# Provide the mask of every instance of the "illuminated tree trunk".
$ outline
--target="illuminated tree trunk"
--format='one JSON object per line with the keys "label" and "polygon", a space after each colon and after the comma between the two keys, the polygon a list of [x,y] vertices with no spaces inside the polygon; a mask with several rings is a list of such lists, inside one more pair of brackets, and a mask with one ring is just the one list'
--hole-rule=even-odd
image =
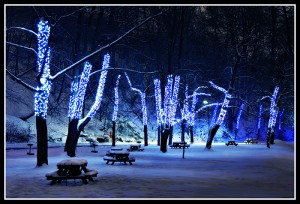
{"label": "illuminated tree trunk", "polygon": [[47,128],[46,119],[45,119],[41,116],[36,116],[36,120],[37,138],[37,166],[42,166],[43,164],[47,164],[48,166],[48,141]]}

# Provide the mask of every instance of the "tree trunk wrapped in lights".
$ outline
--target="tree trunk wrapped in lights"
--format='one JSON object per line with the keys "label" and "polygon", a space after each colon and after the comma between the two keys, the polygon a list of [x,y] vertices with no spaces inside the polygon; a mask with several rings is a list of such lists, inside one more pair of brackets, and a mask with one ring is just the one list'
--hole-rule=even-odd
{"label": "tree trunk wrapped in lights", "polygon": [[84,118],[80,119],[81,115],[82,108],[82,104],[84,99],[84,94],[86,87],[87,79],[84,79],[85,84],[85,86],[83,82],[82,91],[80,91],[81,87],[78,88],[78,93],[76,97],[77,102],[73,103],[76,107],[73,107],[73,117],[71,117],[71,120],[69,124],[67,140],[65,146],[65,152],[66,150],[68,156],[73,157],[77,156],[76,155],[75,153],[78,140],[81,132],[84,127],[85,127],[95,114],[96,112],[99,108],[101,104],[104,89],[107,73],[107,69],[109,66],[109,61],[110,57],[108,53],[104,57],[104,59],[102,67],[103,71],[101,73],[99,80],[96,97],[95,101],[87,115]]}
{"label": "tree trunk wrapped in lights", "polygon": [[147,125],[147,112],[146,101],[146,97],[145,92],[143,92],[140,90],[136,88],[132,87],[131,81],[130,80],[126,72],[125,71],[125,75],[127,79],[128,83],[130,86],[131,90],[138,92],[141,97],[142,109],[143,118],[144,132],[144,146],[148,146],[148,142]]}
{"label": "tree trunk wrapped in lights", "polygon": [[239,126],[239,123],[242,111],[243,111],[244,104],[245,103],[241,104],[237,119],[236,120],[235,136],[235,141],[236,139],[236,138]]}
{"label": "tree trunk wrapped in lights", "polygon": [[157,114],[157,121],[158,125],[161,121],[161,131],[160,150],[165,153],[167,150],[167,146],[168,138],[171,133],[172,129],[172,127],[175,123],[175,115],[177,107],[177,99],[178,95],[179,87],[180,76],[175,76],[174,85],[173,84],[173,76],[168,74],[167,79],[167,83],[165,87],[165,91],[164,106],[162,110],[161,105],[161,98],[160,79],[154,79],[155,89],[156,108]]}
{"label": "tree trunk wrapped in lights", "polygon": [[155,91],[156,110],[157,126],[157,133],[158,135],[157,140],[157,144],[159,147],[161,140],[161,124],[162,126],[161,119],[162,110],[161,107],[161,90],[160,83],[161,83],[159,79],[154,79]]}
{"label": "tree trunk wrapped in lights", "polygon": [[266,98],[270,98],[271,102],[270,109],[270,116],[268,124],[267,141],[267,147],[270,148],[270,144],[274,144],[274,133],[276,121],[278,113],[277,100],[278,100],[277,96],[278,94],[279,88],[280,87],[276,86],[273,93],[272,97],[268,96],[265,96],[260,99],[261,100],[265,99]]}
{"label": "tree trunk wrapped in lights", "polygon": [[119,80],[121,76],[122,75],[118,75],[115,88],[114,89],[115,100],[114,101],[114,110],[112,120],[113,125],[112,130],[112,146],[115,146],[116,138],[116,122],[118,110],[119,99],[118,92],[118,88]]}
{"label": "tree trunk wrapped in lights", "polygon": [[47,125],[46,121],[48,100],[52,83],[49,78],[50,78],[50,48],[48,44],[50,33],[50,27],[47,21],[40,21],[38,25],[38,32],[37,36],[38,40],[38,51],[37,66],[37,70],[39,73],[37,77],[38,84],[34,98],[35,98],[35,114],[36,118],[37,138],[37,166],[41,166],[44,164],[48,164],[48,142]]}
{"label": "tree trunk wrapped in lights", "polygon": [[210,81],[209,83],[215,88],[225,93],[225,97],[223,102],[222,105],[218,118],[215,124],[209,128],[208,136],[206,144],[206,148],[209,149],[211,149],[211,145],[214,137],[217,131],[223,122],[225,118],[228,107],[228,106],[231,96],[232,89],[230,85],[229,91],[226,91],[225,89],[215,85],[214,83]]}
{"label": "tree trunk wrapped in lights", "polygon": [[[211,96],[210,94],[202,93],[197,93],[198,89],[203,88],[207,88],[207,86],[204,86],[198,87],[194,90],[192,95],[188,95],[188,85],[186,85],[185,96],[185,98],[182,110],[181,109],[182,118],[181,116],[181,121],[183,124],[181,125],[182,129],[182,131],[181,140],[184,141],[184,134],[185,126],[184,124],[188,123],[188,129],[190,136],[190,142],[192,143],[194,142],[193,133],[193,128],[195,120],[195,113],[196,115],[195,108],[198,101],[197,96],[200,95]],[[189,104],[189,98],[191,98],[192,96],[192,104],[190,108]]]}
{"label": "tree trunk wrapped in lights", "polygon": [[262,109],[262,105],[260,105],[259,112],[259,114],[257,126],[257,141],[259,139],[260,135],[261,121]]}

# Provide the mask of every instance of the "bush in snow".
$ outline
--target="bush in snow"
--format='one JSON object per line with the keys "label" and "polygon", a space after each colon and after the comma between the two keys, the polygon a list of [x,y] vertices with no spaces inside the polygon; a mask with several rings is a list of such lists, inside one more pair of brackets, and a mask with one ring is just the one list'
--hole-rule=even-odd
{"label": "bush in snow", "polygon": [[27,122],[23,121],[20,119],[16,117],[12,116],[7,116],[6,119],[6,141],[9,142],[13,143],[14,142],[16,143],[27,142],[30,140],[32,136],[30,134],[31,132],[30,128],[30,124]]}

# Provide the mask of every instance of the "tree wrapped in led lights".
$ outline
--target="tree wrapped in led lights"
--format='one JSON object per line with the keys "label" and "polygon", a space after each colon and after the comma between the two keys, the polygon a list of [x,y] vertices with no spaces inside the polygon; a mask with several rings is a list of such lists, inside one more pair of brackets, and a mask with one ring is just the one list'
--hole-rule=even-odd
{"label": "tree wrapped in led lights", "polygon": [[178,102],[177,101],[178,94],[179,88],[180,76],[175,76],[174,85],[173,82],[173,75],[168,75],[167,78],[167,83],[165,87],[165,94],[164,98],[163,109],[161,107],[161,101],[160,80],[158,79],[154,79],[155,89],[156,108],[157,114],[157,124],[161,123],[161,134],[160,150],[165,153],[167,150],[167,141],[170,134],[171,134],[173,125],[176,123],[175,118],[176,111]]}
{"label": "tree wrapped in led lights", "polygon": [[[216,85],[211,81],[209,81],[210,85],[214,88],[220,90],[218,91],[222,91],[225,95],[224,101],[223,101],[221,109],[217,120],[214,125],[209,128],[208,139],[207,137],[206,148],[210,150],[212,142],[215,135],[220,126],[223,122],[225,118],[228,107],[229,102],[231,98],[232,87],[231,85],[228,91],[223,88]],[[235,81],[231,81],[232,83]]]}
{"label": "tree wrapped in led lights", "polygon": [[[43,73],[47,73],[44,68],[49,65],[49,61],[50,57],[46,59],[50,54],[50,49],[48,41],[50,36],[50,27],[47,21],[41,20],[38,24],[38,33],[25,28],[19,27],[13,27],[18,29],[28,31],[28,32],[37,36],[38,42],[38,51],[35,51],[34,49],[23,46],[18,45],[14,43],[6,42],[6,43],[33,51],[37,56],[37,71],[40,73],[37,77],[38,86],[34,87],[28,84],[13,74],[6,68],[6,72],[18,83],[30,90],[39,93],[35,95],[35,110],[36,118],[37,140],[37,166],[40,166],[44,164],[48,164],[48,140],[46,118],[48,98],[50,91],[51,87],[51,83],[60,76],[64,74],[68,71],[74,68],[85,61],[106,49],[115,44],[140,27],[147,22],[156,17],[162,14],[160,11],[159,13],[152,15],[141,21],[136,25],[131,28],[122,34],[116,39],[103,46],[89,54],[67,67],[52,76],[51,77],[49,68],[49,77]],[[74,82],[74,87],[78,86]],[[96,105],[93,109],[97,109]]]}
{"label": "tree wrapped in led lights", "polygon": [[130,80],[126,72],[125,71],[125,75],[127,79],[129,85],[131,89],[132,90],[136,92],[141,96],[142,112],[143,117],[144,133],[144,146],[148,146],[148,142],[147,125],[147,113],[146,100],[146,96],[145,92],[143,92],[140,90],[136,88],[132,87],[131,81]]}
{"label": "tree wrapped in led lights", "polygon": [[277,101],[278,99],[277,95],[278,95],[279,88],[277,85],[274,90],[273,94],[271,97],[269,96],[265,96],[260,99],[261,100],[262,100],[266,98],[270,98],[271,101],[270,110],[270,116],[268,124],[267,141],[267,147],[270,148],[270,144],[274,144],[274,134],[276,121],[278,113]]}
{"label": "tree wrapped in led lights", "polygon": [[[71,85],[71,94],[69,103],[69,107],[68,116],[70,120],[69,127],[70,131],[71,121],[76,120],[78,121],[81,118],[84,100],[87,84],[89,80],[89,76],[92,68],[92,66],[89,62],[85,62],[83,71],[80,78],[80,82],[78,84],[77,80],[74,80]],[[68,136],[66,142],[64,151],[67,151],[68,147],[70,143],[71,137]]]}
{"label": "tree wrapped in led lights", "polygon": [[261,122],[262,109],[262,105],[260,105],[259,108],[259,114],[257,126],[257,140],[258,140],[260,136]]}
{"label": "tree wrapped in led lights", "polygon": [[[65,152],[66,150],[68,156],[73,157],[75,156],[76,146],[81,132],[95,114],[96,112],[99,108],[101,104],[107,73],[107,68],[109,67],[109,63],[110,57],[107,53],[104,57],[102,68],[101,77],[100,75],[96,96],[95,100],[90,110],[84,118],[80,119],[81,117],[82,108],[82,104],[84,100],[84,95],[88,78],[84,77],[83,77],[82,81],[82,86],[79,85],[78,89],[78,93],[76,96],[75,102],[70,104],[76,105],[73,108],[71,120],[69,124],[68,133],[66,142],[65,147]],[[91,67],[89,64],[85,64],[85,69],[82,76],[88,76],[86,74]]]}
{"label": "tree wrapped in led lights", "polygon": [[235,141],[236,139],[237,133],[238,131],[240,118],[243,110],[244,104],[243,102],[240,107],[238,115],[236,120],[235,135]]}
{"label": "tree wrapped in led lights", "polygon": [[158,126],[157,131],[158,131],[157,134],[158,134],[157,143],[158,147],[160,145],[161,135],[161,128],[162,122],[161,117],[162,113],[161,102],[161,93],[160,80],[158,79],[154,79],[155,91],[156,110],[157,126]]}
{"label": "tree wrapped in led lights", "polygon": [[[205,86],[198,87],[194,90],[192,95],[188,95],[188,85],[186,85],[185,93],[185,97],[183,107],[181,111],[182,116],[181,119],[181,123],[182,131],[181,140],[184,141],[185,141],[184,137],[184,133],[185,123],[189,124],[188,125],[190,137],[190,142],[192,143],[194,142],[193,133],[193,128],[195,120],[196,111],[195,110],[198,100],[197,96],[201,95],[210,96],[211,96],[211,94],[203,93],[197,93],[197,91],[201,88],[208,88]],[[191,108],[189,104],[189,99],[192,98],[192,101]]]}
{"label": "tree wrapped in led lights", "polygon": [[118,110],[119,99],[118,92],[118,88],[119,80],[121,76],[122,75],[118,75],[116,82],[116,85],[114,89],[114,104],[112,120],[113,127],[112,128],[112,146],[115,146],[116,138],[115,130],[116,128],[116,122]]}
{"label": "tree wrapped in led lights", "polygon": [[278,124],[280,124],[278,126],[279,134],[280,138],[282,135],[282,126],[281,128],[282,124],[282,119],[284,111],[284,110],[283,108],[281,112],[280,112]]}
{"label": "tree wrapped in led lights", "polygon": [[37,70],[39,73],[37,77],[38,83],[34,97],[35,101],[34,104],[36,120],[37,138],[37,166],[42,166],[42,164],[48,164],[48,139],[46,119],[47,113],[48,100],[52,83],[50,79],[50,47],[47,45],[49,44],[50,28],[47,21],[43,21],[41,20],[38,25],[38,32],[37,36],[38,44]]}

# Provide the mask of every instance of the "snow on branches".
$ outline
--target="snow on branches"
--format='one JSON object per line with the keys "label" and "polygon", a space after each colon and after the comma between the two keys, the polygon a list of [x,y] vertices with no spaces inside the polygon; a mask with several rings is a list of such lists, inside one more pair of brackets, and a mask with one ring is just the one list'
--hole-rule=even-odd
{"label": "snow on branches", "polygon": [[128,83],[130,86],[131,90],[138,92],[141,97],[142,108],[143,118],[143,123],[146,127],[147,123],[147,112],[146,103],[145,92],[143,92],[140,90],[136,88],[132,87],[131,81],[130,80],[126,72],[125,71],[125,75],[127,79]]}

